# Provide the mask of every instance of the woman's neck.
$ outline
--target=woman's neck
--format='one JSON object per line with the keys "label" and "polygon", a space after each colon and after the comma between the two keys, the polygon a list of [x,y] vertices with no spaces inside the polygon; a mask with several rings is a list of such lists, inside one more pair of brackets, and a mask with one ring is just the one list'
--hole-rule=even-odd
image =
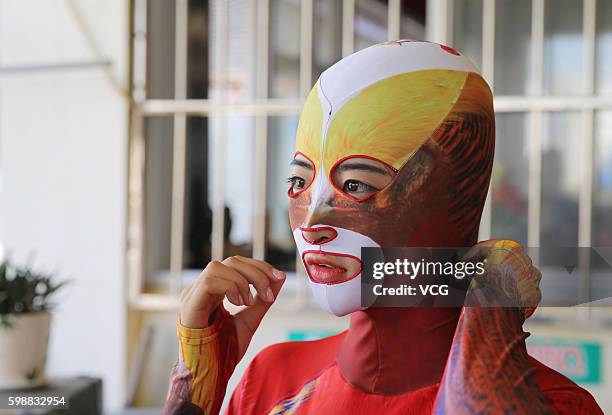
{"label": "woman's neck", "polygon": [[416,390],[439,382],[442,376],[460,312],[460,308],[373,308],[351,314],[350,327],[339,350],[337,358],[340,369],[344,377],[353,385],[369,393],[388,395],[397,395]]}

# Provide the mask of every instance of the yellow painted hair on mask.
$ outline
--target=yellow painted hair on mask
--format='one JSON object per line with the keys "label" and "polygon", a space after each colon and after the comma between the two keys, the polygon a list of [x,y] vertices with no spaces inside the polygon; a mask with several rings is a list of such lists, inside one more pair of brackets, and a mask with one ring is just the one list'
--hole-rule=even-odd
{"label": "yellow painted hair on mask", "polygon": [[314,87],[306,100],[297,133],[296,150],[313,160],[317,169],[329,173],[336,162],[348,156],[363,155],[379,159],[397,170],[409,160],[428,139],[432,139],[444,152],[451,168],[456,196],[450,213],[453,221],[465,230],[469,240],[475,240],[490,178],[494,149],[494,116],[491,91],[482,77],[478,73],[443,69],[434,69],[403,73],[386,78],[366,87],[344,102],[324,131],[324,116],[321,104],[320,88]]}

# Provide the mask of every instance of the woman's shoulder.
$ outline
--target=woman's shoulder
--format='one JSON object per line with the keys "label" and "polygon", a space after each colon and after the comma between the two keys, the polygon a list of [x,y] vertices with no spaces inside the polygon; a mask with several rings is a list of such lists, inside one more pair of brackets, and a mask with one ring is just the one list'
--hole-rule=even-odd
{"label": "woman's shoulder", "polygon": [[337,335],[317,340],[307,341],[291,341],[274,344],[263,349],[252,359],[232,395],[227,414],[254,414],[265,413],[270,407],[286,397],[299,392],[304,385],[320,375],[335,364],[336,352],[345,334],[344,332]]}
{"label": "woman's shoulder", "polygon": [[299,371],[310,373],[319,371],[330,364],[334,362],[337,350],[343,339],[346,332],[342,332],[336,335],[316,340],[302,341],[293,341],[283,342],[271,345],[261,350],[252,361],[251,366],[257,366],[257,369],[262,370],[270,369],[275,370],[286,368],[291,370],[292,372]]}
{"label": "woman's shoulder", "polygon": [[534,377],[540,388],[555,410],[557,414],[561,415],[568,414],[578,415],[585,414],[603,414],[603,412],[591,394],[585,389],[578,385],[562,374],[547,366],[530,356],[530,361],[535,370]]}

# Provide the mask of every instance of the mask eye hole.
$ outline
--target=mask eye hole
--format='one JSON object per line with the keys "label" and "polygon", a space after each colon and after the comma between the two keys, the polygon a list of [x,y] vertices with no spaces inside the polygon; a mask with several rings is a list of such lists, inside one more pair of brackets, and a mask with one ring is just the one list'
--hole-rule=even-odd
{"label": "mask eye hole", "polygon": [[364,201],[390,184],[396,175],[397,171],[392,167],[381,161],[371,158],[363,156],[352,156],[339,161],[332,169],[330,176],[332,182],[335,188],[354,200],[359,201]]}
{"label": "mask eye hole", "polygon": [[294,198],[304,191],[311,185],[315,175],[315,166],[311,159],[299,152],[297,152],[290,164],[291,170],[290,177],[287,178],[287,182],[289,186],[288,192],[288,196]]}

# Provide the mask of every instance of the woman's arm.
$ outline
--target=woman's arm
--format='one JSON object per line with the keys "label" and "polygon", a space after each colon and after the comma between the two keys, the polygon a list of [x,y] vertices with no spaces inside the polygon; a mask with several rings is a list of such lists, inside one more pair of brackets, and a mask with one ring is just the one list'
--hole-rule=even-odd
{"label": "woman's arm", "polygon": [[525,341],[528,334],[522,330],[523,316],[518,308],[497,308],[465,307],[461,314],[439,391],[434,414],[499,414],[503,413],[539,415],[555,413],[533,377],[534,371],[529,362]]}
{"label": "woman's arm", "polygon": [[522,328],[524,321],[534,310],[540,300],[539,283],[541,276],[519,244],[511,241],[488,241],[478,245],[476,251],[471,251],[474,257],[486,258],[485,265],[486,272],[473,280],[468,291],[456,331],[434,409],[434,414],[492,414],[505,413],[538,415],[555,413],[534,379],[534,370],[530,364],[526,348],[525,340],[529,334],[524,332]]}
{"label": "woman's arm", "polygon": [[[285,280],[285,274],[263,261],[237,256],[226,258],[223,262],[215,261],[210,262],[196,282],[181,294],[180,321],[178,327],[179,347],[179,359],[171,374],[170,385],[163,414],[199,414],[214,415],[218,414],[225,395],[227,383],[237,363],[241,359],[262,319],[276,298]],[[240,312],[232,316],[222,307],[224,298],[236,306],[244,306]],[[254,297],[250,290],[253,286],[257,293]]]}
{"label": "woman's arm", "polygon": [[163,413],[167,415],[173,414],[218,414],[226,392],[227,383],[238,361],[238,345],[236,332],[232,316],[220,306],[216,312],[215,321],[211,326],[201,329],[191,329],[178,325],[179,347],[179,359],[172,371],[169,389]]}

